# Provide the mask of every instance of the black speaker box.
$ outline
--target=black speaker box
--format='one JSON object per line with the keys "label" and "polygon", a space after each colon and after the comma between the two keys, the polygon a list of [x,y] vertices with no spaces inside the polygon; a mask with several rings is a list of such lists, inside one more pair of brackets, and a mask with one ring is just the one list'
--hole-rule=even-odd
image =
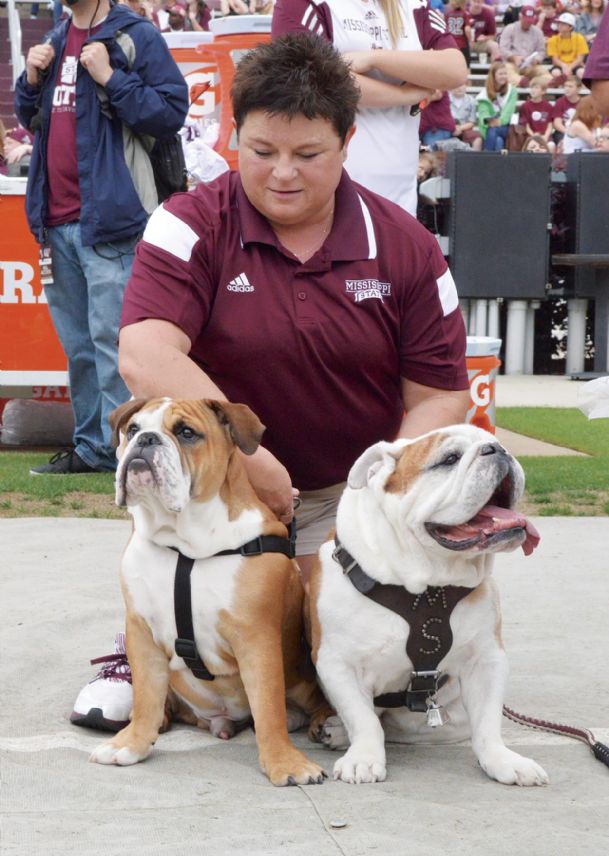
{"label": "black speaker box", "polygon": [[[569,227],[567,252],[577,254],[609,255],[609,153],[601,152],[576,152],[567,157],[567,173],[568,191],[567,222]],[[576,267],[574,278],[574,296],[586,298],[595,297],[598,278],[595,270],[588,267]]]}
{"label": "black speaker box", "polygon": [[451,184],[450,210],[448,220],[449,248],[449,262],[460,297],[480,299],[502,297],[514,299],[544,298],[548,279],[549,247],[551,157],[547,154],[472,152],[450,152],[447,159],[447,174]]}

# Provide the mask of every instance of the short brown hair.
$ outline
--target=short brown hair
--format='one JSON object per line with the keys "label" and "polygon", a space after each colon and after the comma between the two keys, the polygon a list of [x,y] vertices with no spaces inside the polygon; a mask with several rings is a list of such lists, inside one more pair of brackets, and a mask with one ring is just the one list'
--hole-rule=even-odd
{"label": "short brown hair", "polygon": [[330,122],[343,142],[354,123],[360,92],[347,65],[337,50],[328,42],[313,34],[299,33],[286,35],[256,47],[245,55],[238,64],[231,91],[234,117],[238,133],[248,113],[254,110],[262,110],[271,115],[280,115],[289,118],[302,114],[308,119],[321,118]]}

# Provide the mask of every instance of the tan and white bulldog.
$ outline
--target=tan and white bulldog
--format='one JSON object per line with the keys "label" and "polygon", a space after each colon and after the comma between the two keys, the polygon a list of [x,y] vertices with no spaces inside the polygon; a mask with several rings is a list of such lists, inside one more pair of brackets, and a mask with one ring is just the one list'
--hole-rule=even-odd
{"label": "tan and white bulldog", "polygon": [[[321,783],[324,774],[321,768],[307,759],[289,740],[288,731],[305,723],[307,716],[328,708],[315,682],[300,676],[303,656],[301,642],[303,589],[295,561],[277,552],[244,558],[240,555],[215,556],[219,551],[236,549],[261,535],[287,536],[287,529],[257,497],[247,477],[239,450],[253,455],[265,428],[247,406],[225,402],[158,399],[130,401],[112,414],[113,427],[122,440],[117,452],[116,501],[128,506],[135,526],[122,561],[121,582],[126,608],[126,647],[133,678],[134,703],[131,724],[93,751],[91,761],[129,766],[148,757],[161,729],[171,717],[202,727],[225,739],[253,718],[261,767],[274,785]],[[174,581],[177,551],[195,560],[191,573],[193,627],[198,652],[214,681],[197,679],[175,651]]]}
{"label": "tan and white bulldog", "polygon": [[[532,524],[512,509],[524,490],[523,469],[490,434],[474,426],[459,425],[430,433],[412,441],[381,442],[366,450],[353,466],[337,512],[336,537],[320,547],[320,565],[313,570],[310,594],[310,615],[313,655],[321,685],[338,715],[327,721],[323,740],[333,748],[350,746],[334,767],[334,777],[352,783],[383,781],[386,776],[385,739],[396,742],[450,742],[471,736],[474,752],[487,775],[505,784],[540,785],[547,782],[547,775],[537,763],[506,748],[501,737],[502,710],[508,667],[501,637],[501,618],[497,589],[491,577],[494,552],[523,548],[528,555],[540,540]],[[442,658],[431,681],[437,692],[417,696],[414,689],[429,686],[429,676],[413,677],[413,660],[431,660],[436,650]],[[402,705],[400,693],[410,687],[409,706],[382,707],[394,692]],[[403,600],[413,607],[406,617],[395,612],[395,600]],[[446,650],[439,646],[444,631],[453,634]],[[433,609],[420,625],[417,610]],[[415,694],[420,706],[412,710]]]}

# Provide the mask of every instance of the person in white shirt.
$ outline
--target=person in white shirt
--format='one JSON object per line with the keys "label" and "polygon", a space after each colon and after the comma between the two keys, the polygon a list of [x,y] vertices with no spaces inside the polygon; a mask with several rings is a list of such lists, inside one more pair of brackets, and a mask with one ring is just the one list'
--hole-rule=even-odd
{"label": "person in white shirt", "polygon": [[419,142],[419,103],[429,99],[433,91],[452,89],[467,81],[467,68],[461,53],[448,33],[442,12],[428,8],[426,0],[278,0],[274,9],[272,29],[273,36],[299,31],[312,32],[333,43],[349,62],[362,94],[356,129],[345,166],[351,178],[396,203],[413,215],[416,211],[416,176]]}

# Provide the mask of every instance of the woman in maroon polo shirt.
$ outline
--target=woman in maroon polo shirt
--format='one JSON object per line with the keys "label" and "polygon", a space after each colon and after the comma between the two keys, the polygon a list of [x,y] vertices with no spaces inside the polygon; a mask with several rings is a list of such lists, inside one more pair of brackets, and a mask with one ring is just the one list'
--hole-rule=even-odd
{"label": "woman in maroon polo shirt", "polygon": [[[343,166],[352,135],[359,93],[347,66],[330,43],[308,33],[281,37],[248,53],[238,64],[232,94],[241,168],[185,194],[176,194],[153,213],[138,250],[123,309],[119,362],[122,374],[133,395],[223,399],[247,403],[265,424],[264,446],[243,461],[255,490],[285,523],[292,519],[294,494],[299,492],[297,555],[304,575],[333,523],[336,506],[351,465],[362,451],[377,440],[414,436],[464,419],[469,400],[464,327],[454,283],[434,236],[397,205],[351,181]],[[97,680],[87,688],[92,692],[111,695],[110,681]]]}

